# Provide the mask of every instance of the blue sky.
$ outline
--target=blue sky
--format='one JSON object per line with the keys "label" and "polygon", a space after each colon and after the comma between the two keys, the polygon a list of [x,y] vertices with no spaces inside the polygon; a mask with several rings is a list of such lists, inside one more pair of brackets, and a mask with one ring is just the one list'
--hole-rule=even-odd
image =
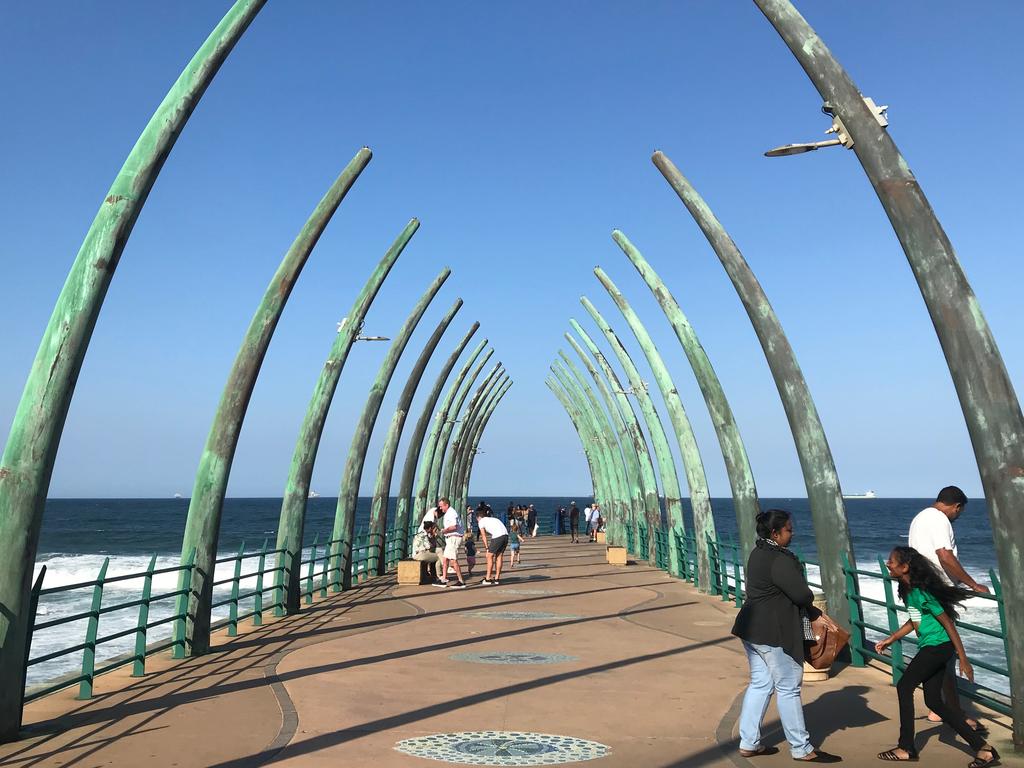
{"label": "blue sky", "polygon": [[[543,381],[572,316],[594,331],[578,297],[590,296],[642,362],[633,338],[591,271],[599,263],[627,294],[666,356],[697,432],[713,495],[729,494],[721,457],[699,390],[657,304],[609,236],[621,227],[668,282],[699,333],[732,402],[762,496],[805,496],[792,439],[761,349],[721,264],[648,158],[660,148],[687,174],[732,234],[764,286],[796,350],[825,426],[845,490],[918,497],[955,482],[976,496],[981,486],[963,419],[935,334],[901,249],[853,154],[839,149],[772,161],[761,154],[773,145],[820,139],[828,124],[810,82],[752,2],[279,2],[264,8],[208,90],[166,164],[122,257],[82,370],[51,484],[52,496],[166,496],[187,493],[222,386],[247,324],[282,255],[326,188],[362,144],[375,155],[311,257],[277,330],[251,403],[231,476],[230,495],[280,496],[301,417],[336,328],[375,262],[411,216],[424,222],[369,313],[367,332],[391,336],[441,265],[454,271],[410,344],[382,409],[361,488],[367,490],[400,383],[438,319],[457,295],[466,301],[424,379],[427,383],[467,325],[477,319],[516,382],[490,424],[473,478],[473,495],[581,494],[590,484],[575,432]],[[84,2],[7,5],[0,33],[5,119],[0,122],[0,328],[0,424],[9,425],[47,318],[82,238],[125,155],[173,80],[228,6],[227,2]],[[909,2],[798,3],[864,93],[889,106],[890,129],[955,245],[1017,385],[1024,371],[1017,275],[1020,262],[1024,92],[1017,82],[1024,7],[1016,2]],[[324,495],[336,494],[351,433],[386,345],[359,344],[348,361],[320,450],[313,486]]]}

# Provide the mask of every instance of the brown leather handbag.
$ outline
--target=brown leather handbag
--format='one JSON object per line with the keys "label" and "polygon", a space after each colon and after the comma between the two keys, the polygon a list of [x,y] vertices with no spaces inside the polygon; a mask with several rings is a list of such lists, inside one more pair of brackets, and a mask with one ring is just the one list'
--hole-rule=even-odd
{"label": "brown leather handbag", "polygon": [[805,661],[816,670],[826,670],[830,668],[838,655],[849,642],[851,635],[826,614],[821,611],[818,616],[810,621],[811,630],[815,640],[805,643]]}

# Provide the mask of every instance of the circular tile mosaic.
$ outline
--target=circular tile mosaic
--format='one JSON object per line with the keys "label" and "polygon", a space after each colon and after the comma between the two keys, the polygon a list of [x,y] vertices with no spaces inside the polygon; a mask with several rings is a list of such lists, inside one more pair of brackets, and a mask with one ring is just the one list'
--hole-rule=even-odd
{"label": "circular tile mosaic", "polygon": [[452,763],[492,766],[533,766],[561,764],[602,758],[610,752],[609,747],[596,742],[570,737],[536,733],[493,731],[481,731],[431,735],[403,740],[394,745],[397,751],[414,756]]}
{"label": "circular tile mosaic", "polygon": [[561,654],[552,654],[525,652],[512,652],[495,651],[474,653],[470,652],[454,654],[449,657],[454,660],[475,663],[488,664],[521,665],[550,664],[578,661],[578,657]]}
{"label": "circular tile mosaic", "polygon": [[463,614],[469,617],[490,620],[552,620],[577,619],[582,617],[575,615],[565,615],[546,612],[510,611],[474,611]]}

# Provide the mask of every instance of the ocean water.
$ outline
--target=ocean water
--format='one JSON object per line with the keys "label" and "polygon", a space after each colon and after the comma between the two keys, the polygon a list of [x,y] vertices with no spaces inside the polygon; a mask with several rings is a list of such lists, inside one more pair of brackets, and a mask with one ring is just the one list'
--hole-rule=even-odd
{"label": "ocean water", "polygon": [[[188,505],[187,499],[52,499],[47,502],[36,566],[47,565],[44,588],[69,585],[95,579],[105,558],[110,557],[108,577],[145,571],[155,554],[157,568],[177,566]],[[859,567],[877,571],[877,557],[885,558],[893,546],[905,543],[911,518],[931,501],[924,499],[850,499],[845,502]],[[270,498],[232,498],[225,501],[219,543],[222,558],[235,554],[243,541],[248,552],[259,548],[266,539],[270,550],[274,545],[281,500]],[[996,565],[991,532],[983,500],[972,500],[955,527],[960,558],[969,573],[988,585],[988,570]],[[761,499],[762,508],[779,507],[793,512],[795,533],[793,547],[811,561],[817,558],[807,499]],[[32,646],[32,658],[83,642],[87,623],[84,619],[36,632]],[[88,588],[42,597],[37,622],[43,622],[89,610],[93,589]],[[542,533],[551,532],[556,508],[576,500],[582,509],[586,497],[487,497],[495,511],[503,511],[509,503],[535,504]],[[321,542],[329,540],[337,499],[320,496],[308,501],[305,535],[306,556],[317,532]],[[30,667],[28,677],[29,687],[81,669],[80,652]],[[1002,641],[967,633],[964,637],[970,655],[1005,667]],[[966,605],[960,618],[985,627],[999,628],[998,612],[993,602],[973,598]],[[139,608],[134,607],[102,615],[99,632],[100,637],[135,627]],[[140,597],[142,578],[107,584],[104,593],[104,607]],[[731,499],[712,500],[719,535],[735,536],[736,524]],[[133,635],[99,646],[96,663],[133,650]],[[176,590],[176,572],[154,576],[153,596]],[[1008,693],[1007,679],[976,669],[978,682]],[[155,602],[149,616],[150,623],[173,614],[174,600]],[[884,599],[882,581],[862,578],[861,589],[868,596]],[[367,525],[370,498],[361,497],[357,505],[356,527]],[[171,626],[169,622],[149,631],[147,641],[151,643],[170,637]],[[887,626],[884,609],[868,608],[865,618],[871,623]],[[220,565],[214,580],[232,576],[234,566],[231,562]],[[242,581],[242,593],[255,587],[255,576]],[[255,570],[256,560],[243,561],[242,574]],[[215,591],[215,600],[229,596],[229,584]],[[227,606],[214,610],[214,620],[227,617]],[[252,598],[241,603],[240,612],[251,610]],[[814,567],[808,573],[816,581]],[[389,506],[393,516],[395,500]]]}

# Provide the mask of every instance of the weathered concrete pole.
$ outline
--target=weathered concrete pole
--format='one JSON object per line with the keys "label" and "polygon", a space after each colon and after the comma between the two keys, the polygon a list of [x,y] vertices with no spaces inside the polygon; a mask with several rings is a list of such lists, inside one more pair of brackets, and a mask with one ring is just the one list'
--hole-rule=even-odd
{"label": "weathered concrete pole", "polygon": [[[312,250],[333,214],[371,157],[370,151],[364,147],[347,166],[322,199],[284,257],[254,315],[228,377],[200,459],[188,510],[182,547],[182,563],[195,551],[195,567],[191,575],[191,591],[185,641],[179,648],[185,646],[195,656],[209,650],[210,618],[214,564],[216,559],[221,514],[233,458],[249,401],[271,338],[295,283]],[[186,572],[181,573],[180,584],[185,584]],[[418,224],[414,221],[409,227],[414,231]]]}
{"label": "weathered concrete pole", "polygon": [[423,374],[440,340],[464,302],[459,298],[454,303],[436,327],[413,366],[400,395],[382,447],[371,505],[369,527],[371,548],[376,547],[376,552],[369,565],[370,570],[382,576],[386,569],[385,546],[385,535],[388,513],[390,489],[398,445],[410,406]]}
{"label": "weathered concrete pole", "polygon": [[673,163],[662,152],[656,152],[652,160],[676,192],[713,247],[735,287],[760,341],[777,387],[792,430],[807,490],[814,528],[823,587],[827,597],[830,614],[849,629],[850,620],[842,562],[844,553],[851,563],[855,562],[840,484],[826,436],[808,387],[793,350],[765,293],[738,248],[705,202]]}
{"label": "weathered concrete pole", "polygon": [[[1011,691],[1024,691],[1024,437],[1024,416],[994,338],[948,238],[917,181],[889,134],[879,125],[854,82],[811,27],[788,0],[757,0],[757,5],[783,39],[831,110],[842,122],[853,141],[853,149],[892,224],[917,281],[948,364],[973,445],[987,503],[1003,587]],[[1016,750],[1024,750],[1024,695],[1015,695],[1013,738]]]}
{"label": "weathered concrete pole", "polygon": [[596,441],[588,421],[570,401],[568,397],[551,377],[545,379],[545,383],[564,408],[579,438],[591,477],[591,481],[594,497],[602,504],[606,504],[610,510],[612,506],[611,496],[604,489],[603,468],[595,455],[597,450]]}
{"label": "weathered concrete pole", "polygon": [[[612,327],[592,303],[585,296],[581,301],[610,344],[626,374],[641,410],[655,452],[664,491],[666,512],[670,529],[681,534],[685,531],[685,522],[680,497],[681,493],[677,474],[667,435],[646,385],[631,357]],[[713,519],[706,478],[696,441],[684,412],[681,417],[685,423],[684,439],[679,441],[686,475],[690,487],[691,503],[695,521],[700,516],[711,521],[711,535],[714,535]],[[700,549],[701,532],[695,524],[698,558],[698,589],[707,592],[711,581],[706,539],[703,554]],[[656,361],[661,364],[661,378],[655,370],[655,377],[666,396],[666,405],[670,402],[674,393],[676,402],[679,397],[669,376],[667,383],[661,380],[669,374],[658,356]],[[677,576],[683,573],[683,561],[674,543],[669,547],[671,572]],[[641,346],[650,363],[649,351],[657,355],[650,338],[645,337]],[[598,267],[599,276],[603,274]]]}
{"label": "weathered concrete pole", "polygon": [[[623,470],[628,489],[630,506],[627,525],[632,531],[635,548],[640,552],[639,537],[639,522],[646,517],[646,511],[644,490],[640,467],[640,458],[617,401],[581,346],[570,334],[566,333],[565,337],[587,370],[601,395],[605,410],[614,426],[614,430],[623,459]],[[591,387],[579,369],[561,349],[559,355],[575,379],[580,389],[595,401]],[[599,413],[600,407],[594,402],[593,406]],[[625,527],[621,534],[626,537]]]}
{"label": "weathered concrete pole", "polygon": [[[744,556],[753,549],[756,538],[755,520],[759,510],[757,492],[747,453],[741,438],[735,418],[716,373],[694,330],[672,294],[658,275],[623,233],[615,229],[613,238],[636,268],[658,302],[673,328],[690,364],[709,411],[722,452],[732,493],[740,541]],[[695,523],[699,533],[702,524]]]}
{"label": "weathered concrete pole", "polygon": [[415,305],[393,340],[373,382],[359,420],[356,425],[344,468],[340,487],[332,536],[331,554],[334,571],[333,587],[336,592],[339,587],[347,589],[351,584],[351,556],[355,527],[356,507],[361,476],[372,431],[388,386],[402,354],[425,311],[450,274],[450,268],[444,267]]}
{"label": "weathered concrete pole", "polygon": [[[442,495],[441,488],[442,472],[451,434],[455,426],[460,420],[461,410],[477,378],[488,361],[495,351],[491,348],[481,359],[470,374],[457,394],[452,404],[447,417],[440,426],[440,430],[434,450],[428,489],[428,495],[432,504]],[[501,367],[500,361],[488,374],[486,378],[492,378]]]}
{"label": "weathered concrete pole", "polygon": [[655,531],[664,524],[659,496],[659,491],[652,458],[637,416],[622,384],[614,370],[590,336],[576,320],[570,318],[570,323],[600,367],[607,381],[609,387],[622,413],[626,427],[639,459],[641,485],[643,491],[645,515],[647,522],[647,540],[644,545],[648,562],[651,566],[656,564]]}
{"label": "weathered concrete pole", "polygon": [[[418,524],[424,516],[428,503],[428,498],[435,448],[453,401],[472,368],[486,346],[488,341],[485,337],[476,347],[464,363],[447,391],[440,405],[434,415],[429,434],[422,448],[416,474],[413,516],[412,523]],[[488,358],[493,350],[487,353]],[[435,500],[430,500],[431,505]]]}
{"label": "weathered concrete pole", "polygon": [[113,182],[86,235],[53,310],[31,368],[0,461],[0,563],[0,742],[15,739],[20,731],[30,588],[45,502],[58,447],[77,380],[105,295],[133,227],[165,162],[191,114],[230,52],[263,6],[266,0],[238,0],[199,48],[153,114]]}
{"label": "weathered concrete pole", "polygon": [[625,297],[602,269],[598,266],[594,272],[619,309],[641,347],[650,366],[667,407],[676,437],[690,490],[698,560],[698,580],[700,589],[707,589],[710,583],[710,564],[707,541],[716,538],[716,529],[704,465],[692,427],[668,369],[653,340]]}
{"label": "weathered concrete pole", "polygon": [[421,414],[410,437],[396,504],[395,526],[396,534],[400,540],[397,548],[400,557],[405,557],[408,552],[409,513],[412,506],[413,483],[420,455],[433,412],[445,383],[460,356],[479,327],[479,322],[474,322],[447,360],[436,378],[433,388],[427,397]]}
{"label": "weathered concrete pole", "polygon": [[471,443],[470,460],[467,465],[461,482],[460,495],[464,504],[469,494],[469,485],[476,458],[479,454],[478,447],[483,434],[493,414],[504,397],[514,382],[510,379],[504,383],[491,403],[477,427]]}
{"label": "weathered concrete pole", "polygon": [[465,417],[459,425],[460,429],[455,434],[450,452],[451,476],[447,491],[442,483],[442,495],[447,495],[453,507],[462,515],[465,511],[465,504],[460,495],[465,467],[469,457],[470,444],[477,428],[493,398],[508,379],[507,372],[503,371],[483,385],[478,391],[479,397],[468,405]]}
{"label": "weathered concrete pole", "polygon": [[[444,456],[442,470],[436,496],[446,496],[453,502],[454,487],[453,478],[455,465],[465,438],[469,434],[468,430],[492,385],[500,378],[504,367],[499,362],[485,378],[469,399],[462,417],[457,424],[453,424],[452,437],[450,448]],[[461,509],[455,508],[461,513]]]}
{"label": "weathered concrete pole", "polygon": [[317,380],[298,435],[283,497],[275,549],[286,550],[284,571],[278,571],[276,579],[278,602],[283,592],[286,612],[292,614],[300,611],[301,575],[300,568],[304,535],[304,522],[315,461],[330,407],[349,353],[361,332],[365,317],[380,288],[408,242],[415,228],[409,225],[386,252],[366,282],[335,336],[327,359]]}
{"label": "weathered concrete pole", "polygon": [[631,493],[623,458],[613,424],[597,403],[592,391],[587,391],[586,398],[581,394],[580,385],[568,381],[568,375],[554,364],[551,368],[553,374],[561,385],[568,402],[588,425],[593,442],[593,450],[600,457],[604,467],[603,473],[609,493],[608,503],[608,524],[609,544],[625,545],[624,533],[625,527],[631,524]]}

